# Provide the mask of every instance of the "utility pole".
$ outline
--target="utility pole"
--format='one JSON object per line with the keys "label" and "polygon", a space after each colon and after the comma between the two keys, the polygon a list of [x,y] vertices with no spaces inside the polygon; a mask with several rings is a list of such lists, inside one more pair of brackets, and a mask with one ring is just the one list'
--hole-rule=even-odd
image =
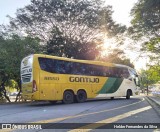
{"label": "utility pole", "polygon": [[149,92],[148,89],[148,79],[147,66],[147,53],[146,55],[146,79],[147,91],[147,97]]}

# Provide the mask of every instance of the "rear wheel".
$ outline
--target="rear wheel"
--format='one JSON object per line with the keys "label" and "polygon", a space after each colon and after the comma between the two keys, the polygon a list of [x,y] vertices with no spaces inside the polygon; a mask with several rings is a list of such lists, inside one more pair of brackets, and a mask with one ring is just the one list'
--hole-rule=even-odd
{"label": "rear wheel", "polygon": [[76,101],[76,102],[81,103],[86,101],[87,97],[87,95],[85,91],[84,90],[80,90],[77,92]]}
{"label": "rear wheel", "polygon": [[63,95],[63,103],[68,104],[75,102],[74,101],[74,95],[72,91],[65,91]]}
{"label": "rear wheel", "polygon": [[127,90],[126,99],[130,99],[131,94],[129,90]]}

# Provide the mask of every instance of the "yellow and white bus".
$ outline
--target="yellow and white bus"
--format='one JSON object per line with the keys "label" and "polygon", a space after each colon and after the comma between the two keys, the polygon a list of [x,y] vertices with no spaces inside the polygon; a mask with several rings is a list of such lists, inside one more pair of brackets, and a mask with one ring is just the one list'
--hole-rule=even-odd
{"label": "yellow and white bus", "polygon": [[127,66],[97,61],[84,60],[80,60],[60,57],[46,55],[40,54],[34,54],[24,58],[21,63],[21,72],[22,94],[23,98],[27,100],[45,100],[49,101],[54,102],[61,100],[65,103],[83,102],[87,99],[91,98],[95,98],[108,97],[112,99],[115,97],[120,97],[124,96],[128,99],[133,95],[138,94],[139,85],[139,81],[138,76],[135,70]]}

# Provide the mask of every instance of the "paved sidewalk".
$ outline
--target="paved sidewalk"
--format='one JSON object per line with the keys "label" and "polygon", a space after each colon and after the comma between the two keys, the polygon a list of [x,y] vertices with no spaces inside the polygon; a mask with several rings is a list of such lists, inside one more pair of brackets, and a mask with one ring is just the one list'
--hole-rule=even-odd
{"label": "paved sidewalk", "polygon": [[147,96],[144,97],[146,98],[148,102],[157,113],[159,116],[160,118],[160,97],[151,95]]}

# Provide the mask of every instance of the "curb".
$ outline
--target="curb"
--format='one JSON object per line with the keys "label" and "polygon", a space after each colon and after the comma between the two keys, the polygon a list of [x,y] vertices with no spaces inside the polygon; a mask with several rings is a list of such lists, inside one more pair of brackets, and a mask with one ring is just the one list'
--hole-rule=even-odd
{"label": "curb", "polygon": [[154,99],[150,98],[152,97],[145,96],[145,98],[147,101],[157,113],[160,118],[160,106],[159,102]]}
{"label": "curb", "polygon": [[28,102],[0,102],[0,105],[6,105],[19,104],[23,104],[30,103],[30,101],[26,101]]}
{"label": "curb", "polygon": [[150,97],[146,97],[148,98],[153,102],[159,106],[160,106],[160,102],[159,102],[156,100]]}

